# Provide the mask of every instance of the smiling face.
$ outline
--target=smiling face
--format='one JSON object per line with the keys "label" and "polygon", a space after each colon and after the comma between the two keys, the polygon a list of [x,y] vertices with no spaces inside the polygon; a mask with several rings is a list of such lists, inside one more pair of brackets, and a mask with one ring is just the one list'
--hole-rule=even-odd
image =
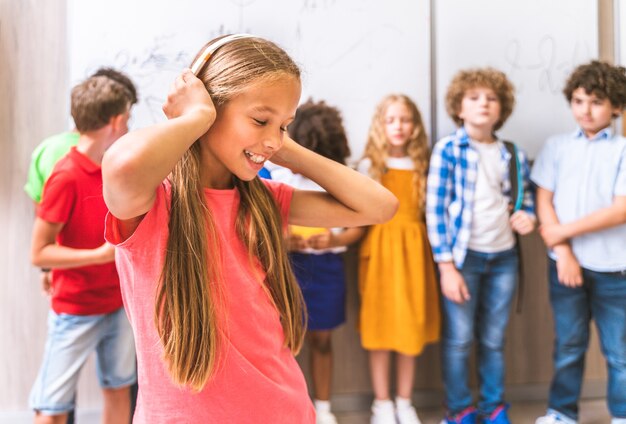
{"label": "smiling face", "polygon": [[209,130],[201,139],[202,165],[202,182],[205,187],[222,189],[232,187],[232,174],[243,180],[252,180],[270,157],[282,147],[287,125],[294,119],[301,92],[301,83],[296,77],[286,74],[276,79],[267,80],[252,84],[218,108],[216,120]]}
{"label": "smiling face", "polygon": [[612,118],[620,113],[621,108],[612,106],[608,98],[601,99],[594,94],[589,94],[581,87],[573,91],[570,104],[574,118],[588,138],[593,138],[599,132],[610,125]]}
{"label": "smiling face", "polygon": [[385,132],[389,146],[389,155],[399,157],[406,156],[407,144],[413,133],[415,128],[414,118],[412,112],[403,102],[396,101],[389,104],[385,112],[384,118]]}

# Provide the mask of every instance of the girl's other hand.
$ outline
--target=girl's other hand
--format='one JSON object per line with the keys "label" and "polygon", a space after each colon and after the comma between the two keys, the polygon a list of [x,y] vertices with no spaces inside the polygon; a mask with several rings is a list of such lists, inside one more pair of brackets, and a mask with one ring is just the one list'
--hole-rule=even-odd
{"label": "girl's other hand", "polygon": [[296,234],[289,234],[288,238],[287,239],[287,247],[289,251],[301,251],[307,248],[307,243],[305,239],[300,235]]}
{"label": "girl's other hand", "polygon": [[313,235],[308,238],[307,241],[308,246],[314,249],[324,249],[332,247],[336,247],[336,238],[332,232],[329,230],[323,233]]}
{"label": "girl's other hand", "polygon": [[207,90],[201,80],[196,77],[189,69],[185,69],[176,79],[171,88],[166,101],[163,105],[163,110],[168,119],[172,119],[199,111],[206,114],[211,123],[215,120],[216,110],[212,100]]}
{"label": "girl's other hand", "polygon": [[291,155],[294,149],[299,147],[299,145],[285,133],[283,137],[283,143],[279,150],[274,153],[271,158],[272,163],[293,170],[293,159]]}
{"label": "girl's other hand", "polygon": [[519,210],[512,214],[510,218],[510,224],[512,229],[520,235],[524,235],[528,234],[534,230],[535,225],[535,221],[527,212]]}

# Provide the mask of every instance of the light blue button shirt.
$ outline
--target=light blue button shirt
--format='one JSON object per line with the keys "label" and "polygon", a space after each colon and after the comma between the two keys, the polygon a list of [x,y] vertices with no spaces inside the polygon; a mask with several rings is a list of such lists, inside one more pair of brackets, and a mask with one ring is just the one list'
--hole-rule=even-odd
{"label": "light blue button shirt", "polygon": [[[559,222],[564,223],[575,221],[599,209],[609,207],[613,202],[614,196],[626,196],[626,138],[615,134],[608,128],[598,133],[593,139],[588,139],[580,129],[573,133],[560,135],[549,138],[536,160],[531,173],[531,180],[538,186],[554,193],[553,203]],[[587,269],[602,272],[612,272],[626,269],[626,223],[622,225],[591,233],[584,234],[571,240],[572,249],[581,266]],[[548,252],[551,258],[556,259],[554,252]]]}

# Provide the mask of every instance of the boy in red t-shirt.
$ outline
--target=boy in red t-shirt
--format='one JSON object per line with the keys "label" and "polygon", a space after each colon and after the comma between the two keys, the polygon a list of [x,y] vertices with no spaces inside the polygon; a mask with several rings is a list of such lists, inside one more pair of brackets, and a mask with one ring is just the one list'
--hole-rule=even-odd
{"label": "boy in red t-shirt", "polygon": [[73,410],[76,386],[80,369],[92,351],[97,353],[98,376],[104,397],[104,410],[103,423],[117,423],[130,421],[130,386],[136,381],[135,356],[133,336],[122,303],[118,277],[114,261],[114,247],[104,241],[104,219],[107,211],[102,194],[102,178],[100,166],[104,152],[122,135],[126,133],[130,110],[135,98],[129,89],[122,84],[104,76],[93,76],[73,88],[71,99],[71,112],[80,136],[77,146],[58,162],[46,183],[34,226],[31,245],[32,263],[38,267],[53,268],[51,306],[48,321],[49,330],[42,365],[30,396],[30,405],[36,412],[35,423],[65,423],[68,411]]}

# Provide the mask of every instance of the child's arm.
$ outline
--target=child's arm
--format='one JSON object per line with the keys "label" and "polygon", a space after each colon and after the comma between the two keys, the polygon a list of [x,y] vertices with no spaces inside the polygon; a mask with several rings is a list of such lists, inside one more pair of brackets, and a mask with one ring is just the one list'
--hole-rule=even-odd
{"label": "child's arm", "polygon": [[574,237],[584,234],[599,231],[608,228],[626,223],[626,196],[615,196],[611,206],[597,210],[579,219],[565,224],[561,224],[557,222],[552,224],[543,224],[540,231],[544,240],[549,247],[562,243]]}
{"label": "child's arm", "polygon": [[346,166],[321,156],[299,145],[285,135],[283,147],[272,157],[272,162],[285,167],[312,180],[323,188],[326,192],[295,190],[293,196],[290,209],[289,223],[294,225],[325,227],[354,227],[382,223],[392,218],[397,209],[398,201],[393,194],[381,185],[362,175]]}
{"label": "child's arm", "polygon": [[109,209],[114,216],[122,220],[132,220],[129,224],[135,227],[139,224],[140,217],[152,208],[156,195],[156,188],[164,180],[191,145],[210,128],[216,118],[216,111],[209,94],[203,84],[189,70],[185,70],[176,80],[171,90],[164,108],[168,120],[158,124],[131,132],[123,136],[110,147],[104,156],[102,164],[104,198]]}
{"label": "child's arm", "polygon": [[108,263],[114,261],[114,247],[106,242],[102,245],[93,249],[79,249],[58,245],[55,239],[62,229],[64,225],[63,223],[52,223],[37,217],[34,224],[31,245],[31,260],[34,265],[39,267],[60,269],[73,268],[90,265],[94,265]]}
{"label": "child's arm", "polygon": [[[563,284],[570,287],[580,286],[583,282],[581,268],[568,242],[562,242],[551,246],[557,257],[557,272],[559,281]],[[553,205],[553,192],[538,186],[537,191],[537,213],[541,223],[540,232],[543,238],[543,226],[560,225]]]}
{"label": "child's arm", "polygon": [[365,232],[365,227],[357,227],[353,228],[348,228],[338,234],[333,233],[331,230],[324,233],[313,235],[306,240],[307,247],[315,249],[324,249],[328,248],[348,246],[361,239]]}
{"label": "child's arm", "polygon": [[469,291],[462,275],[456,267],[453,260],[452,247],[449,243],[451,237],[449,233],[449,223],[447,217],[447,208],[452,198],[453,182],[453,163],[446,153],[445,144],[440,142],[435,145],[431,158],[427,183],[426,217],[429,240],[433,251],[434,259],[438,264],[442,294],[451,301],[460,304],[470,299]]}
{"label": "child's arm", "polygon": [[470,299],[470,294],[463,277],[452,261],[446,262],[439,262],[438,266],[440,273],[440,283],[443,295],[451,301],[456,303],[461,304]]}

